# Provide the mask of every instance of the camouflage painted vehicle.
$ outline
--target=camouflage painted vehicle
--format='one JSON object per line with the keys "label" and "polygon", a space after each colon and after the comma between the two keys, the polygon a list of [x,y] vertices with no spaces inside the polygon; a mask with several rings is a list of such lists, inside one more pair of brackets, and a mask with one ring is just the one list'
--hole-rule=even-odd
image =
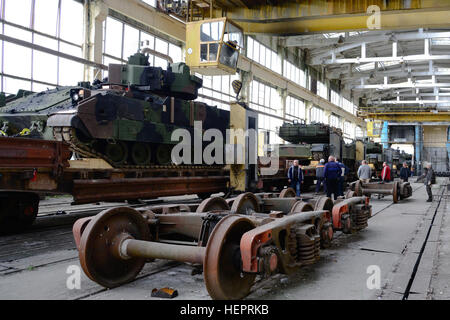
{"label": "camouflage painted vehicle", "polygon": [[381,175],[382,165],[384,160],[383,155],[383,148],[382,144],[369,141],[365,141],[366,151],[366,157],[369,163],[369,164],[374,172],[374,175],[378,177]]}
{"label": "camouflage painted vehicle", "polygon": [[293,144],[306,143],[311,144],[322,143],[329,139],[330,131],[331,127],[320,123],[313,123],[309,124],[299,123],[284,123],[279,129],[279,136],[284,140]]}
{"label": "camouflage painted vehicle", "polygon": [[39,93],[33,93],[20,90],[17,95],[5,97],[3,94],[5,105],[0,108],[0,135],[12,137],[25,136],[29,138],[35,138],[49,140],[53,140],[53,130],[46,125],[48,117],[55,112],[74,108],[72,102],[70,95],[70,91],[79,87],[62,87],[55,89],[46,91]]}
{"label": "camouflage painted vehicle", "polygon": [[202,85],[202,80],[190,74],[190,68],[184,63],[171,63],[166,70],[149,66],[148,57],[140,52],[129,58],[128,65],[110,65],[108,82],[96,83],[94,87],[88,86],[61,88],[31,96],[34,100],[19,103],[19,99],[13,106],[6,106],[15,111],[28,108],[33,110],[29,115],[30,122],[22,123],[22,127],[29,127],[38,121],[42,138],[68,142],[77,156],[91,158],[102,158],[115,167],[133,166],[142,167],[171,163],[171,150],[178,141],[171,141],[172,132],[177,129],[186,129],[194,137],[194,121],[201,121],[203,131],[212,128],[220,130],[224,135],[229,126],[230,112],[198,102],[194,102]]}
{"label": "camouflage painted vehicle", "polygon": [[311,145],[311,152],[314,161],[318,161],[321,159],[326,159],[330,155],[334,155],[338,157],[342,157],[342,152],[344,143],[341,129],[332,127],[328,125],[317,123],[306,124],[302,123],[284,123],[282,127],[279,128],[279,134],[280,138],[293,144],[307,143]]}

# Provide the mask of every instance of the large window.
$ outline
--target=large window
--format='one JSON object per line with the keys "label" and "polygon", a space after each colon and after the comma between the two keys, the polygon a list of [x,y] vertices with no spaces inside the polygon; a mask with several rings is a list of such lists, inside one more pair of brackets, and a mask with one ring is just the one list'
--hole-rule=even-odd
{"label": "large window", "polygon": [[331,102],[336,105],[340,107],[341,107],[341,101],[340,97],[341,98],[339,93],[333,90],[331,90],[330,99]]}
{"label": "large window", "polygon": [[283,141],[278,137],[277,132],[278,128],[282,125],[283,121],[281,119],[273,117],[272,115],[280,117],[282,116],[282,105],[281,98],[276,89],[259,81],[254,80],[251,82],[250,103],[250,107],[260,112],[258,119],[258,123],[259,129],[270,133],[270,137],[269,139],[270,143],[280,143]]}
{"label": "large window", "polygon": [[340,117],[337,116],[333,114],[329,116],[329,125],[336,128],[340,128],[342,129],[341,121]]}
{"label": "large window", "polygon": [[357,110],[358,110],[356,105],[351,101],[345,98],[343,98],[343,102],[342,105],[343,109],[352,114],[357,115]]}
{"label": "large window", "polygon": [[247,40],[247,57],[270,69],[275,72],[281,74],[282,65],[282,61],[276,52],[270,49],[248,35]]}
{"label": "large window", "polygon": [[216,106],[222,109],[228,110],[230,109],[229,105],[230,101],[236,100],[234,92],[231,85],[232,81],[236,80],[240,77],[238,75],[230,76],[203,76],[199,74],[195,75],[203,79],[203,87],[199,91],[199,98],[196,100],[209,104],[207,105]]}
{"label": "large window", "polygon": [[355,139],[355,126],[354,124],[347,121],[345,121],[344,126],[343,132],[344,134],[344,138],[346,139],[346,143],[348,143],[352,140]]}
{"label": "large window", "polygon": [[307,86],[306,85],[306,78],[305,73],[303,70],[286,60],[284,60],[283,67],[283,76],[284,76],[295,83],[303,87]]}
{"label": "large window", "polygon": [[294,97],[290,96],[288,96],[286,100],[286,111],[285,118],[291,120],[300,122],[305,120],[306,116],[305,104],[304,101]]}
{"label": "large window", "polygon": [[[114,63],[118,64],[125,63],[130,56],[138,52],[139,48],[149,48],[171,57],[174,62],[180,62],[183,60],[181,47],[172,43],[129,25],[112,17],[108,17],[104,23],[104,47],[103,64],[108,65]],[[168,61],[160,57],[149,55],[149,61],[151,66],[161,67],[165,69],[167,67]],[[107,72],[104,73],[106,77]]]}
{"label": "large window", "polygon": [[310,110],[310,122],[314,122],[327,124],[327,122],[325,116],[324,110],[320,108],[314,107],[313,106]]}
{"label": "large window", "polygon": [[[3,10],[1,17],[3,21],[0,25],[3,35],[14,38],[58,52],[64,53],[77,58],[82,58],[83,26],[83,4],[73,0],[0,0]],[[33,49],[6,41],[2,41],[1,70],[1,91],[14,95],[20,88],[37,92],[53,88],[57,86],[74,85],[83,80],[84,65],[71,59],[61,58],[53,54]]]}
{"label": "large window", "polygon": [[317,81],[317,94],[323,98],[326,99],[328,99],[328,89],[326,85],[327,84],[322,83],[321,81]]}

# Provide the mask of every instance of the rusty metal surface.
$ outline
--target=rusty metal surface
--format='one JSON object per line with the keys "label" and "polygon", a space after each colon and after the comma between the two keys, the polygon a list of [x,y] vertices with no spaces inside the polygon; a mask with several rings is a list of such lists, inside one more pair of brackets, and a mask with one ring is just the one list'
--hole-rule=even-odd
{"label": "rusty metal surface", "polygon": [[232,299],[236,300],[241,299],[248,295],[256,277],[256,274],[250,274],[242,273],[239,261],[236,261],[236,255],[239,251],[242,235],[254,228],[253,222],[245,217],[234,215],[229,215],[220,221],[215,228],[211,236],[207,246],[204,264],[204,278],[206,287],[208,292],[213,299],[227,300]]}
{"label": "rusty metal surface", "polygon": [[178,213],[180,214],[155,215],[158,220],[159,230],[160,235],[163,236],[166,234],[177,234],[186,236],[191,238],[195,240],[198,240],[201,230],[203,219],[207,215],[204,213]]}
{"label": "rusty metal surface", "polygon": [[249,193],[244,193],[233,199],[230,199],[229,203],[230,202],[232,203],[231,208],[231,213],[236,214],[241,214],[245,215],[250,214],[253,212],[259,212],[260,210],[260,206],[258,198],[252,193],[248,192]]}
{"label": "rusty metal surface", "polygon": [[333,208],[332,214],[333,228],[335,230],[342,230],[346,233],[350,233],[354,231],[357,231],[367,226],[367,224],[362,226],[363,223],[361,219],[363,218],[367,220],[371,215],[371,207],[368,203],[368,198],[364,196],[360,197],[355,197],[348,199],[343,200],[336,204]]}
{"label": "rusty metal surface", "polygon": [[288,214],[290,215],[297,214],[295,213],[308,212],[313,211],[314,209],[312,205],[306,202],[301,201],[297,201],[291,209],[290,213]]}
{"label": "rusty metal surface", "polygon": [[87,276],[92,280],[107,288],[112,288],[128,282],[134,279],[140,271],[146,262],[145,258],[120,259],[117,255],[117,248],[120,244],[122,235],[131,237],[135,239],[150,241],[150,236],[148,226],[146,222],[140,213],[133,209],[125,207],[120,207],[106,210],[93,217],[82,233],[79,248],[79,253],[80,263]]}
{"label": "rusty metal surface", "polygon": [[147,199],[160,197],[203,193],[207,192],[212,193],[218,193],[226,190],[229,178],[225,176],[214,176],[210,177],[186,177],[148,178],[110,179],[74,180],[72,194],[76,203],[87,203],[101,201],[113,201],[137,199]]}
{"label": "rusty metal surface", "polygon": [[296,193],[294,189],[292,188],[287,188],[282,190],[279,196],[281,198],[289,198],[296,197]]}
{"label": "rusty metal surface", "polygon": [[220,197],[213,197],[203,200],[202,202],[198,207],[196,211],[197,213],[201,213],[219,210],[230,210],[230,208],[226,200]]}
{"label": "rusty metal surface", "polygon": [[68,167],[69,165],[68,161],[71,156],[71,152],[66,144],[60,142],[18,138],[8,138],[0,137],[0,168],[43,168],[58,169],[58,167]]}
{"label": "rusty metal surface", "polygon": [[202,264],[205,256],[206,248],[202,247],[183,245],[168,244],[148,241],[130,239],[125,241],[121,250],[129,256],[137,258],[158,259],[163,259],[198,264]]}

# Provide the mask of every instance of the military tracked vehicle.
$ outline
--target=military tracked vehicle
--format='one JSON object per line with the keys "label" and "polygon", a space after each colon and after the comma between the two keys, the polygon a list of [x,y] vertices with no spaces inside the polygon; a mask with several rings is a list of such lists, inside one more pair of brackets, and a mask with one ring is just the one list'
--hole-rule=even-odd
{"label": "military tracked vehicle", "polygon": [[212,128],[217,129],[225,136],[230,120],[229,112],[194,101],[198,96],[198,91],[202,86],[202,80],[190,74],[190,68],[184,63],[169,63],[167,70],[149,65],[148,56],[142,53],[138,53],[130,57],[126,65],[109,65],[109,78],[92,86],[88,85],[60,88],[36,94],[17,100],[3,108],[0,119],[5,119],[4,114],[8,116],[8,135],[19,134],[24,130],[43,139],[54,139],[67,142],[76,155],[83,158],[102,158],[115,167],[142,167],[171,164],[171,149],[180,141],[172,141],[172,133],[177,129],[186,129],[190,134],[192,147],[194,136],[194,122],[201,123],[203,131]]}
{"label": "military tracked vehicle", "polygon": [[331,126],[319,123],[303,124],[305,123],[284,123],[282,127],[279,128],[279,134],[280,138],[293,144],[306,143],[311,145],[311,152],[314,161],[318,161],[321,159],[327,159],[329,155],[333,155],[341,159],[344,143],[342,135],[342,130]]}
{"label": "military tracked vehicle", "polygon": [[53,113],[60,111],[74,108],[70,94],[71,90],[82,89],[81,87],[62,87],[38,93],[33,93],[20,90],[17,95],[7,96],[3,95],[5,104],[4,106],[0,107],[0,135],[11,137],[24,137],[49,140],[53,140],[53,129],[47,126],[47,119]]}

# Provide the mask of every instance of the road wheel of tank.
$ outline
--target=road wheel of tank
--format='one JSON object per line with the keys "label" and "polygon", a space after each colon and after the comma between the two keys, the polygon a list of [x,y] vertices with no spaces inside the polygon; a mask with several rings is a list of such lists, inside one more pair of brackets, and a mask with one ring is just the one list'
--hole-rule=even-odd
{"label": "road wheel of tank", "polygon": [[117,165],[121,165],[125,163],[127,159],[128,155],[128,149],[127,145],[123,142],[117,142],[115,143],[107,143],[106,147],[105,148],[105,154],[108,159],[114,164]]}
{"label": "road wheel of tank", "polygon": [[164,165],[169,164],[171,163],[171,159],[172,145],[162,144],[160,145],[158,145],[156,149],[156,158],[157,164]]}
{"label": "road wheel of tank", "polygon": [[132,144],[133,145],[131,149],[131,158],[134,164],[139,165],[146,165],[150,164],[151,160],[151,149],[149,144],[137,142]]}

